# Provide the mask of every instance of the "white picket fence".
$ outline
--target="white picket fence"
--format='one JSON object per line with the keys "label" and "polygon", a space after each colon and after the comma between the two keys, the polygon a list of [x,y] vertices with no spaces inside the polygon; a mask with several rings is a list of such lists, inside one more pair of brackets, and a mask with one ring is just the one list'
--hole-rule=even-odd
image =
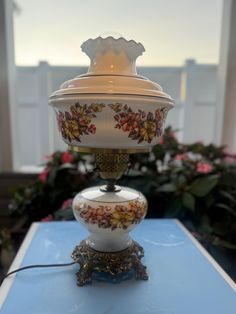
{"label": "white picket fence", "polygon": [[[41,62],[37,67],[17,67],[17,87],[16,96],[17,101],[15,110],[14,121],[15,136],[17,145],[15,160],[16,170],[26,169],[27,167],[39,165],[45,161],[44,157],[56,150],[65,150],[66,146],[61,139],[56,126],[54,114],[48,104],[48,96],[54,91],[58,89],[61,83],[87,71],[87,67],[50,66],[47,62]],[[188,60],[183,67],[142,67],[138,69],[139,74],[145,76],[161,85],[165,91],[175,99],[176,104],[175,108],[169,113],[166,125],[170,125],[180,130],[178,136],[180,140],[187,143],[195,141],[202,141],[206,143],[212,142],[214,137],[216,107],[217,69],[217,65],[200,65],[195,63],[194,60]]]}

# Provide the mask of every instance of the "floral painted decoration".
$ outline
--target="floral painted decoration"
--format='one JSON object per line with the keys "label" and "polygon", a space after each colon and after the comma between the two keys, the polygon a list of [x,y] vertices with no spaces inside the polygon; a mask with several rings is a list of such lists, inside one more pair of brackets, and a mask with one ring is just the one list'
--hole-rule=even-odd
{"label": "floral painted decoration", "polygon": [[67,111],[64,112],[60,111],[56,113],[57,117],[58,128],[62,135],[64,139],[71,141],[74,140],[81,142],[81,136],[83,135],[96,134],[96,128],[95,124],[92,124],[92,120],[95,118],[97,113],[102,111],[102,110],[105,105],[101,103],[93,103],[89,105],[85,104],[81,106],[78,102],[71,106],[69,112]]}
{"label": "floral painted decoration", "polygon": [[117,104],[110,104],[109,107],[116,113],[114,118],[117,122],[115,128],[121,129],[122,131],[130,133],[127,136],[133,140],[137,140],[139,144],[144,141],[150,143],[156,137],[160,137],[163,132],[163,128],[166,116],[169,109],[165,107],[156,109],[155,113],[149,112],[147,113],[143,110],[138,109],[135,113],[127,104],[115,103]]}
{"label": "floral painted decoration", "polygon": [[130,201],[128,207],[123,205],[115,205],[115,207],[101,205],[95,208],[89,205],[84,205],[83,203],[83,208],[80,208],[80,205],[78,204],[75,209],[79,214],[79,216],[83,219],[85,223],[96,224],[101,228],[110,228],[113,230],[120,228],[125,230],[131,225],[140,223],[146,212],[147,208],[146,204],[144,202],[136,201]]}

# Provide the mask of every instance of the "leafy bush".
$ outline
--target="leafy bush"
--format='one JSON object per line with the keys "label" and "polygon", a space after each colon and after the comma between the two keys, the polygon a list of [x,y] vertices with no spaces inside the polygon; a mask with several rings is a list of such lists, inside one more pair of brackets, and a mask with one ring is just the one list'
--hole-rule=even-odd
{"label": "leafy bush", "polygon": [[[129,172],[121,179],[120,184],[129,186],[144,192],[149,202],[148,217],[164,217],[179,218],[200,240],[236,250],[236,166],[234,156],[227,156],[224,151],[224,147],[218,147],[212,144],[206,146],[200,142],[188,145],[179,143],[176,138],[172,128],[167,128],[160,142],[150,154],[141,154],[131,155],[131,167]],[[17,188],[9,206],[11,212],[15,215],[27,215],[29,222],[36,220],[73,219],[71,208],[71,199],[83,188],[100,183],[100,181],[92,170],[94,166],[91,156],[66,152],[56,152],[49,158],[44,170],[39,176],[38,180],[24,187]],[[227,157],[232,157],[230,163]]]}
{"label": "leafy bush", "polygon": [[[10,212],[14,215],[27,215],[29,222],[50,218],[60,208],[64,201],[75,196],[75,194],[86,186],[88,181],[91,180],[92,174],[86,171],[86,167],[89,165],[87,160],[78,154],[66,152],[56,152],[51,156],[47,157],[48,160],[43,171],[35,182],[31,182],[27,186],[23,186],[15,189],[12,199],[9,205]],[[80,171],[77,169],[85,169],[85,171]]]}

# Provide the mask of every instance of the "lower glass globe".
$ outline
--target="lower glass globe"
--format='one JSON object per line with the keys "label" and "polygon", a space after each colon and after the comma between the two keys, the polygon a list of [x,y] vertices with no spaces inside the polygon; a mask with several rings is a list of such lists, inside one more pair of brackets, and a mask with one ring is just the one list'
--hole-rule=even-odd
{"label": "lower glass globe", "polygon": [[73,210],[75,218],[87,228],[90,233],[86,241],[89,246],[95,250],[103,252],[114,252],[123,250],[127,248],[132,244],[132,240],[129,235],[129,232],[137,226],[145,217],[147,209],[147,201],[143,194],[133,189],[125,187],[116,187],[116,192],[107,192],[101,186],[86,189],[76,195],[73,201]]}

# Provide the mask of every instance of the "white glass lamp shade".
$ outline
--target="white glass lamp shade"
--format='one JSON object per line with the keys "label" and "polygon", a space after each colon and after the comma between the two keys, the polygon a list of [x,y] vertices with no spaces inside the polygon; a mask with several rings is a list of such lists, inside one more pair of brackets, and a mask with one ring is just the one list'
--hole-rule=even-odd
{"label": "white glass lamp shade", "polygon": [[62,84],[60,89],[51,95],[49,103],[54,107],[57,119],[58,127],[64,141],[69,145],[74,147],[87,148],[118,149],[124,149],[147,150],[157,143],[159,138],[162,134],[166,117],[168,112],[173,106],[173,101],[170,96],[163,92],[160,86],[144,77],[137,75],[135,64],[137,57],[141,55],[144,51],[144,47],[139,43],[132,41],[127,41],[123,38],[115,39],[113,37],[103,38],[100,37],[93,40],[91,39],[82,44],[81,48],[89,57],[91,61],[88,73],[79,76]]}

